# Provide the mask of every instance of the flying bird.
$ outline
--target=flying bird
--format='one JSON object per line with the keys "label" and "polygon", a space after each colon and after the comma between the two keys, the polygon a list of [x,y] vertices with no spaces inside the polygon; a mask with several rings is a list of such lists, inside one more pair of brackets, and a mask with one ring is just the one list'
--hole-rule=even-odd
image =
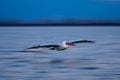
{"label": "flying bird", "polygon": [[60,51],[68,49],[70,46],[76,46],[76,44],[83,43],[94,43],[96,41],[86,40],[80,40],[71,42],[65,41],[63,41],[62,45],[40,45],[27,48],[25,51],[38,51],[42,48],[46,48],[50,50],[55,50]]}

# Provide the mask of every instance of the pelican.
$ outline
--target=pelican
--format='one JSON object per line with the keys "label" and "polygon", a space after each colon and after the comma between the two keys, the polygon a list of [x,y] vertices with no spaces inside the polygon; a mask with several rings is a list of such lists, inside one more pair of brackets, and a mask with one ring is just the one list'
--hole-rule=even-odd
{"label": "pelican", "polygon": [[38,51],[42,48],[46,48],[50,50],[55,50],[60,51],[68,49],[70,46],[76,46],[76,44],[81,43],[94,43],[96,41],[86,40],[79,40],[77,41],[70,42],[66,41],[64,41],[63,40],[62,45],[40,45],[27,48],[25,51]]}

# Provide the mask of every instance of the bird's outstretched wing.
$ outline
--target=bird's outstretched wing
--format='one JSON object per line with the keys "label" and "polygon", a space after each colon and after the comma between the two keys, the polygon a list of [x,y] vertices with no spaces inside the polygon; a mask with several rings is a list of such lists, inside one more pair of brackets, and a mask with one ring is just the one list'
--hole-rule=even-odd
{"label": "bird's outstretched wing", "polygon": [[34,46],[26,49],[31,49],[44,48],[48,48],[52,50],[53,49],[59,47],[59,45],[41,45],[43,46],[39,45],[38,46]]}
{"label": "bird's outstretched wing", "polygon": [[95,41],[87,40],[80,40],[76,41],[70,42],[75,44],[78,43],[95,43]]}

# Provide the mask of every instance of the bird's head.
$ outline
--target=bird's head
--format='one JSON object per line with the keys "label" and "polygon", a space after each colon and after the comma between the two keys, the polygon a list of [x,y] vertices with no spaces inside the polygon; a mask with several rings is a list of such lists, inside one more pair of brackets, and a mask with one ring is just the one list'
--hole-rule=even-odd
{"label": "bird's head", "polygon": [[76,44],[65,41],[63,41],[63,45],[68,46],[68,47],[71,46],[76,46],[74,45]]}

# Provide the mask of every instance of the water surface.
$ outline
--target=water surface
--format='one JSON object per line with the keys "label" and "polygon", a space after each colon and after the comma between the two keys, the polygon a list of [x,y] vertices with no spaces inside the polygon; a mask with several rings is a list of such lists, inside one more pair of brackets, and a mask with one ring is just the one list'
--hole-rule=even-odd
{"label": "water surface", "polygon": [[[118,27],[0,27],[0,80],[119,80],[120,78],[120,28]],[[78,45],[74,47],[70,47],[70,48],[64,51],[53,51],[49,50],[42,52],[22,52],[23,50],[27,48],[35,45],[52,44],[61,44],[63,40],[71,41],[78,40],[82,40],[85,39],[90,40],[94,40],[97,42],[93,44],[78,44]]]}

